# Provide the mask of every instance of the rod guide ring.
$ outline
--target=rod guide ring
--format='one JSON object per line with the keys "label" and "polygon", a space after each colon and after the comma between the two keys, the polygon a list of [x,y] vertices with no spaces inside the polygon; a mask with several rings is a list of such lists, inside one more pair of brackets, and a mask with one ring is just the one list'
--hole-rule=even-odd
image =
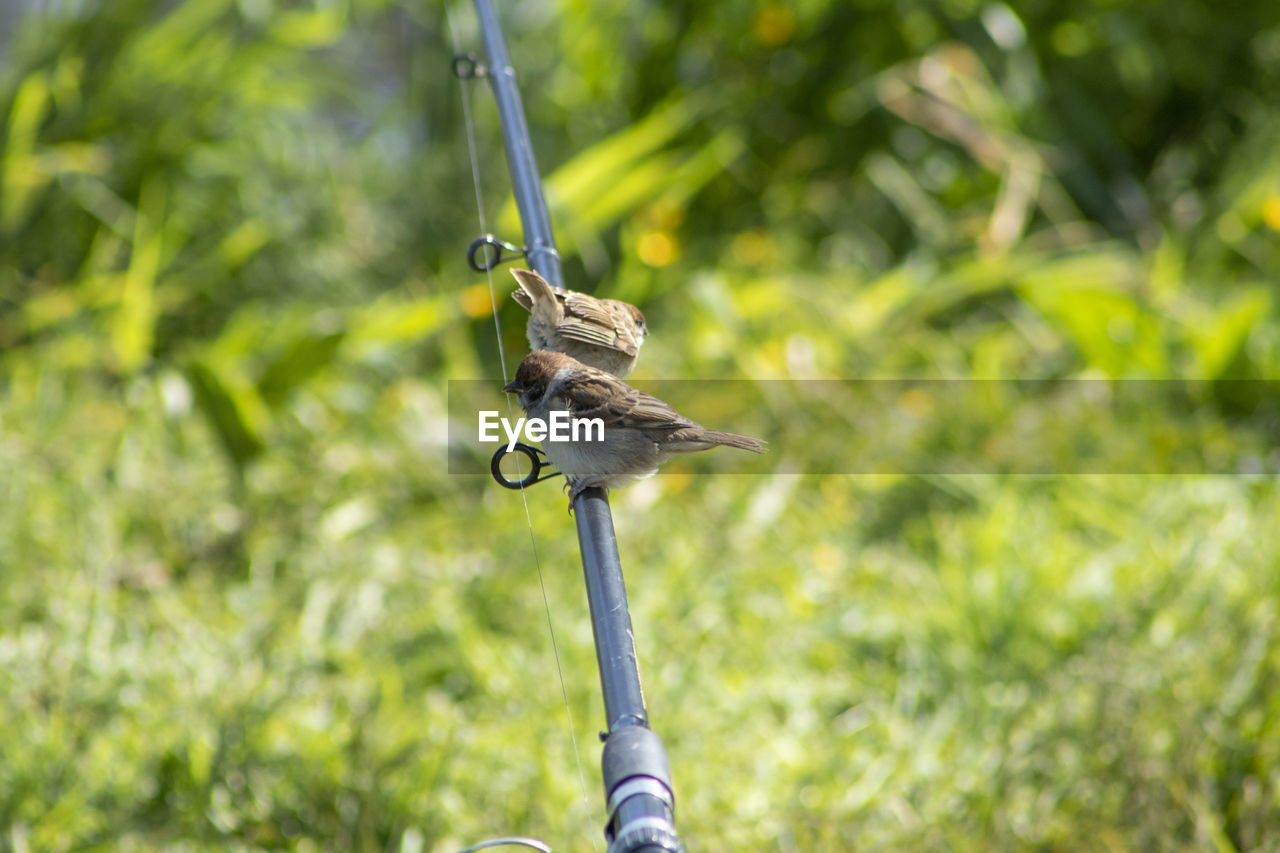
{"label": "rod guide ring", "polygon": [[459,79],[469,79],[487,76],[488,72],[486,68],[475,54],[469,53],[456,54],[452,61],[452,70]]}
{"label": "rod guide ring", "polygon": [[[539,476],[543,468],[548,466],[544,452],[540,449],[519,442],[509,451],[507,445],[500,445],[491,458],[491,474],[500,486],[513,490],[520,490],[559,475],[558,471],[551,471],[543,476]],[[523,454],[531,464],[531,471],[520,480],[511,480],[503,472],[501,466],[502,460],[509,452]]]}
{"label": "rod guide ring", "polygon": [[[495,268],[500,264],[516,260],[517,256],[522,258],[526,257],[528,253],[526,249],[498,239],[489,233],[472,242],[467,251],[467,262],[469,267],[476,272],[487,272]],[[504,251],[513,254],[504,257]]]}

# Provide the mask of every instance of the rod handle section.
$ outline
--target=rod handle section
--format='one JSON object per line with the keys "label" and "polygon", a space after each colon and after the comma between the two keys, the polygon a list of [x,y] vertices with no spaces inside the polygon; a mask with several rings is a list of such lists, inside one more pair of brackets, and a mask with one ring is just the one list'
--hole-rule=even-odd
{"label": "rod handle section", "polygon": [[648,728],[640,725],[619,727],[607,737],[602,756],[602,768],[609,815],[605,833],[609,842],[608,853],[686,853],[674,826],[674,803],[668,758],[660,738]]}

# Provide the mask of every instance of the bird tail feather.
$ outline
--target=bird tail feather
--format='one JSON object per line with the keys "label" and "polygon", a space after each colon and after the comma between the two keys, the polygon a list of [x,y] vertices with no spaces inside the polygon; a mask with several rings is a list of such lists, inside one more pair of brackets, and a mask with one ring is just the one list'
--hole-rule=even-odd
{"label": "bird tail feather", "polygon": [[520,289],[512,294],[516,301],[530,312],[534,319],[554,329],[564,318],[563,309],[553,289],[544,278],[532,270],[520,269],[512,269],[512,274],[516,279]]}
{"label": "bird tail feather", "polygon": [[702,430],[697,439],[717,445],[732,447],[758,453],[766,453],[767,443],[761,440],[747,436],[727,432],[712,430]]}

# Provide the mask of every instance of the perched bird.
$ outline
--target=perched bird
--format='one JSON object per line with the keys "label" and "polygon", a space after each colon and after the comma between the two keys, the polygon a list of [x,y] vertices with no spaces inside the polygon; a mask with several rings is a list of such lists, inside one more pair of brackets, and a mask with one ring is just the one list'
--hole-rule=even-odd
{"label": "perched bird", "polygon": [[708,429],[683,416],[666,403],[632,387],[609,373],[582,363],[565,354],[543,350],[530,353],[519,366],[515,378],[502,390],[515,394],[530,419],[537,418],[549,423],[552,412],[567,411],[573,419],[600,419],[603,423],[602,440],[585,440],[593,435],[588,429],[575,440],[555,440],[549,435],[542,449],[568,480],[570,503],[584,490],[597,485],[613,489],[650,476],[673,455],[707,450],[720,445],[762,453],[766,443],[755,438]]}
{"label": "perched bird", "polygon": [[633,370],[643,338],[648,332],[643,314],[634,305],[614,299],[600,299],[573,291],[556,291],[536,272],[524,269],[512,269],[520,288],[511,295],[530,315],[526,332],[532,349],[565,353],[587,365],[598,368],[619,377],[625,377]]}

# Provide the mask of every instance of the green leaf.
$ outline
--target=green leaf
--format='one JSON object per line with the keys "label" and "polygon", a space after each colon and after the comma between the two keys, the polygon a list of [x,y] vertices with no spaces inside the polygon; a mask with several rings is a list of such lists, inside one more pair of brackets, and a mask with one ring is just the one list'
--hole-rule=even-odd
{"label": "green leaf", "polygon": [[1092,251],[1049,260],[1022,275],[1017,289],[1022,298],[1076,345],[1088,366],[1111,377],[1164,376],[1168,369],[1168,359],[1160,317],[1124,290],[1125,283],[1133,278],[1135,271],[1123,253],[1106,251],[1099,247]]}
{"label": "green leaf", "polygon": [[344,11],[345,7],[340,7],[311,11],[293,11],[284,13],[278,16],[271,27],[270,34],[276,40],[288,46],[298,48],[310,48],[327,47],[339,39],[344,33],[346,22]]}
{"label": "green leaf", "polygon": [[[725,158],[727,139],[716,138],[698,153],[683,149],[658,152],[703,115],[707,101],[703,96],[687,95],[673,98],[650,113],[647,117],[581,152],[546,178],[544,183],[547,200],[555,219],[563,220],[561,251],[571,252],[574,235],[602,231],[642,203],[656,198],[682,174],[681,169],[705,170],[708,152],[714,153],[720,161],[718,172],[740,149],[740,144]],[[520,227],[514,199],[508,199],[498,218],[498,226],[501,233],[516,233]]]}
{"label": "green leaf", "polygon": [[336,352],[346,336],[345,330],[326,332],[310,331],[299,337],[287,346],[282,354],[269,363],[260,376],[257,387],[263,401],[272,406],[280,404],[289,392],[322,371],[333,363]]}
{"label": "green leaf", "polygon": [[1271,306],[1271,297],[1265,289],[1257,287],[1237,295],[1211,317],[1207,324],[1192,331],[1191,340],[1204,378],[1221,378],[1229,371],[1243,353],[1250,335],[1264,319]]}
{"label": "green leaf", "polygon": [[358,311],[350,319],[350,339],[365,344],[390,344],[422,339],[436,332],[455,316],[456,298],[452,295],[410,300],[384,299]]}
{"label": "green leaf", "polygon": [[194,390],[197,402],[209,421],[227,453],[237,468],[241,469],[265,450],[263,434],[270,417],[266,407],[252,383],[240,372],[226,364],[196,358],[186,366],[186,372]]}
{"label": "green leaf", "polygon": [[8,119],[8,133],[5,140],[3,169],[0,173],[0,228],[10,233],[25,214],[36,191],[48,181],[49,175],[38,168],[34,155],[40,127],[51,105],[51,91],[45,72],[30,73],[17,88]]}
{"label": "green leaf", "polygon": [[155,285],[163,254],[163,232],[161,226],[163,220],[167,193],[165,185],[157,181],[144,186],[136,218],[129,264],[124,276],[119,306],[112,325],[111,338],[119,369],[125,373],[134,372],[150,357],[156,316]]}

